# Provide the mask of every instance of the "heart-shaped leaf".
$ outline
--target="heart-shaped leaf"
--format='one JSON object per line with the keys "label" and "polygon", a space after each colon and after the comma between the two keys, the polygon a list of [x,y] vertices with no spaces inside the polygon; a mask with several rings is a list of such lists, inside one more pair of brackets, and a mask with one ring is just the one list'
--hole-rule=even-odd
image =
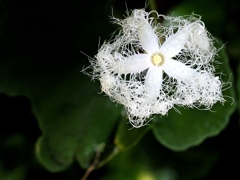
{"label": "heart-shaped leaf", "polygon": [[[29,4],[13,2],[18,8],[14,9],[15,6],[6,3],[6,8],[7,14],[4,26],[4,31],[0,35],[1,44],[5,45],[1,47],[0,60],[0,92],[11,96],[20,95],[28,97],[32,104],[32,108],[41,128],[43,135],[39,139],[36,146],[37,156],[44,166],[51,171],[58,171],[66,169],[76,158],[82,167],[86,168],[91,162],[99,143],[107,143],[111,134],[120,114],[120,109],[105,96],[97,94],[100,92],[99,83],[96,87],[94,83],[90,83],[90,79],[80,72],[83,66],[88,63],[87,57],[80,54],[80,50],[89,53],[94,54],[97,48],[98,40],[99,35],[108,32],[107,28],[103,28],[95,34],[96,27],[107,22],[107,13],[97,10],[105,5],[96,1],[96,6],[92,6],[91,2],[75,2],[64,4],[57,4],[49,2],[48,5],[41,8],[42,3],[31,3],[29,9]],[[84,7],[91,7],[91,13],[86,17],[88,10]],[[97,17],[100,19],[96,23],[92,23]],[[58,11],[64,7],[64,13]],[[96,48],[91,48],[95,44]],[[48,14],[45,17],[43,13]]]}

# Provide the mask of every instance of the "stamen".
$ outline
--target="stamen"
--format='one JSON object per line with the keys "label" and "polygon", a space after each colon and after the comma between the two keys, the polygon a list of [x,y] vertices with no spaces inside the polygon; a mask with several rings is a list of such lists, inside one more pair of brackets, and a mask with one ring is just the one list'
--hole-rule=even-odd
{"label": "stamen", "polygon": [[161,66],[164,62],[164,58],[162,54],[158,53],[154,54],[151,56],[151,61],[154,66]]}

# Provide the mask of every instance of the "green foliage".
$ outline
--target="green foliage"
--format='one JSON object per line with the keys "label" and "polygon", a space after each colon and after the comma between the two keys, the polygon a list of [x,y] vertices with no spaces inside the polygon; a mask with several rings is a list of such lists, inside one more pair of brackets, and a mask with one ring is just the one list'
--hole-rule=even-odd
{"label": "green foliage", "polygon": [[[85,93],[85,96],[81,98],[77,104],[61,103],[61,107],[57,106],[44,117],[39,114],[40,124],[44,133],[43,137],[39,139],[37,146],[37,154],[40,160],[50,171],[58,171],[67,168],[73,161],[75,156],[83,168],[87,168],[89,166],[99,144],[107,142],[119,114],[119,108],[116,108],[106,97],[98,96],[93,94]],[[47,112],[46,108],[43,112]]]}
{"label": "green foliage", "polygon": [[175,16],[180,16],[194,14],[201,15],[202,19],[207,26],[207,28],[211,33],[213,32],[215,36],[219,36],[222,32],[223,28],[222,27],[222,22],[226,21],[226,12],[224,9],[223,2],[216,1],[214,0],[210,1],[194,0],[196,1],[186,0],[176,6],[175,6],[168,11],[169,13],[174,15]]}

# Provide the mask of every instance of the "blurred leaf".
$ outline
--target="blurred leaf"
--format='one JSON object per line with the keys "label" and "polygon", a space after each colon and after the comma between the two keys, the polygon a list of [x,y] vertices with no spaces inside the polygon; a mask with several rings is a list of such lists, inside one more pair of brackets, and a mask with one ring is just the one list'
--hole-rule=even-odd
{"label": "blurred leaf", "polygon": [[190,180],[195,179],[203,179],[212,169],[218,160],[219,156],[221,153],[221,149],[219,149],[210,141],[197,147],[192,148],[186,151],[176,152],[168,149],[162,146],[154,137],[153,133],[147,133],[138,144],[124,153],[120,153],[114,158],[109,163],[107,167],[107,173],[103,175],[100,179],[105,180],[112,179],[117,180],[124,179],[129,180],[133,179],[140,180],[147,180],[145,179],[153,180],[157,179],[164,180],[173,180],[186,179]]}
{"label": "blurred leaf", "polygon": [[[119,115],[120,111],[108,98],[98,94],[97,88],[90,82],[88,77],[86,77],[78,72],[72,71],[74,72],[65,77],[62,77],[60,82],[53,81],[53,83],[48,83],[42,75],[42,80],[38,79],[37,81],[32,80],[34,75],[25,78],[26,83],[21,84],[22,80],[21,75],[12,79],[8,78],[5,83],[1,83],[0,89],[7,94],[13,95],[24,94],[30,98],[33,104],[33,109],[43,132],[43,137],[39,139],[36,149],[39,160],[43,163],[46,168],[51,171],[59,171],[66,168],[77,158],[82,167],[86,168],[91,162],[96,147],[99,143],[103,143],[107,141]],[[50,74],[49,79],[54,79],[54,74]],[[46,83],[40,90],[39,85]],[[26,70],[21,73],[21,74],[25,74]],[[7,85],[11,83],[13,87]],[[25,68],[19,68],[22,70]]]}
{"label": "blurred leaf", "polygon": [[[240,64],[238,64],[237,71],[237,76],[238,74],[237,78],[238,76],[237,83],[236,87],[237,86],[238,99],[238,102],[240,102],[239,99],[240,101],[240,95],[239,97],[240,93]],[[240,105],[238,105],[238,113],[240,113]],[[239,127],[240,125],[240,121],[238,121],[239,123]]]}
{"label": "blurred leaf", "polygon": [[[34,113],[39,122],[41,128],[43,132],[43,137],[38,142],[36,146],[38,158],[49,171],[59,171],[66,168],[77,158],[82,167],[86,168],[92,160],[91,158],[95,151],[95,147],[100,143],[108,141],[110,134],[120,112],[108,98],[98,94],[99,90],[94,84],[90,82],[89,78],[79,72],[82,65],[75,62],[75,67],[71,67],[73,63],[65,65],[68,73],[63,71],[64,66],[60,65],[56,69],[50,60],[47,68],[44,69],[44,62],[33,62],[29,59],[15,61],[15,64],[5,58],[1,61],[0,72],[0,91],[9,95],[25,95],[31,100]],[[31,65],[38,65],[36,69],[32,68]]]}
{"label": "blurred leaf", "polygon": [[[46,113],[42,112],[43,116],[39,116],[41,126],[44,132],[45,132],[43,136],[39,141],[37,147],[37,153],[39,158],[48,169],[52,171],[56,171],[64,169],[70,165],[74,159],[76,157],[82,167],[87,168],[91,162],[97,147],[101,143],[105,143],[108,141],[109,137],[119,115],[119,109],[113,106],[113,105],[109,99],[100,95],[90,95],[86,93],[82,94],[82,98],[78,100],[79,102],[73,103],[73,99],[68,102],[64,102],[60,103],[53,108],[47,113],[49,109],[45,109]],[[85,90],[86,86],[84,86],[83,90]]]}
{"label": "blurred leaf", "polygon": [[[184,150],[192,146],[198,145],[207,138],[213,136],[217,135],[221,130],[225,128],[229,121],[231,115],[236,107],[236,102],[233,103],[234,99],[235,99],[234,88],[232,84],[230,84],[227,90],[223,91],[226,101],[223,106],[219,103],[215,104],[210,111],[194,109],[187,109],[180,107],[175,107],[181,112],[179,113],[174,110],[170,110],[167,116],[161,117],[156,117],[154,121],[153,131],[158,141],[167,147],[173,150]],[[221,63],[219,66],[218,72],[223,72],[222,78],[224,82],[233,82],[232,73],[228,63],[229,61],[226,53],[223,48],[219,53]]]}
{"label": "blurred leaf", "polygon": [[123,180],[121,179],[128,180],[153,180],[157,179],[162,180],[166,179],[167,180],[177,180],[177,174],[174,169],[170,167],[164,166],[160,160],[157,165],[152,162],[156,159],[154,158],[159,159],[159,155],[161,158],[161,154],[160,152],[158,157],[153,158],[152,154],[149,154],[150,147],[140,143],[136,146],[128,151],[126,151],[123,153],[118,154],[108,165],[108,173],[104,174],[105,175],[98,179],[103,180]]}
{"label": "blurred leaf", "polygon": [[240,46],[240,35],[236,36],[238,37],[234,36],[234,37],[227,45],[227,49],[229,53],[231,56],[232,57],[238,61],[239,61],[240,57],[240,50],[239,52]]}
{"label": "blurred leaf", "polygon": [[3,180],[25,180],[26,178],[26,174],[27,168],[25,166],[21,166],[12,170],[4,170],[1,166],[0,164],[0,179]]}
{"label": "blurred leaf", "polygon": [[[85,168],[90,164],[99,143],[107,143],[120,114],[120,110],[108,98],[98,94],[100,91],[99,84],[90,83],[91,80],[80,72],[84,64],[88,63],[87,57],[80,54],[79,50],[89,53],[93,56],[97,48],[99,34],[95,32],[96,26],[103,25],[106,21],[108,17],[103,10],[99,11],[100,4],[102,8],[107,5],[96,1],[95,6],[92,6],[92,2],[79,2],[59,3],[57,4],[49,2],[47,7],[43,2],[36,3],[32,2],[29,4],[24,2],[20,3],[15,1],[16,9],[10,3],[6,2],[6,6],[7,14],[5,27],[6,31],[0,36],[1,42],[5,45],[1,47],[0,60],[0,92],[12,96],[20,95],[28,97],[31,101],[34,113],[38,121],[43,134],[39,139],[36,145],[37,156],[46,168],[51,171],[60,171],[67,168],[76,158],[81,166]],[[108,28],[101,28],[100,33],[104,33],[108,32]],[[91,12],[85,7],[91,7]],[[64,13],[58,11],[64,8]],[[100,19],[96,21],[96,16]],[[95,48],[91,48],[95,44]]]}
{"label": "blurred leaf", "polygon": [[168,11],[170,15],[178,16],[189,15],[193,13],[201,16],[208,29],[210,32],[214,33],[215,37],[221,35],[223,28],[222,26],[223,22],[227,20],[226,15],[225,6],[223,2],[215,1],[211,1],[197,0],[193,1],[189,0],[185,0]]}

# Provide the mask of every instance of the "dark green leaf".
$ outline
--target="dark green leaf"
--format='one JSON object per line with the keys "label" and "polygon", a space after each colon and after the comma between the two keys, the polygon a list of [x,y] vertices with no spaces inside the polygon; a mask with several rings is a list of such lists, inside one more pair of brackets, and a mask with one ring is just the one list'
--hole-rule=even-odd
{"label": "dark green leaf", "polygon": [[[82,82],[83,87],[81,87],[81,92],[79,92],[79,99],[76,95],[74,99],[66,99],[56,104],[58,98],[55,99],[52,104],[48,102],[48,107],[39,107],[36,109],[41,109],[40,116],[38,116],[44,135],[39,144],[38,156],[43,163],[49,170],[56,171],[62,170],[70,165],[75,157],[76,157],[82,167],[87,168],[91,163],[93,157],[98,145],[102,143],[107,143],[109,137],[119,115],[119,108],[115,107],[113,103],[107,98],[96,93],[92,93],[88,90],[88,86]],[[43,154],[49,154],[46,156]]]}
{"label": "dark green leaf", "polygon": [[[99,95],[100,91],[99,84],[91,83],[91,79],[80,72],[84,64],[88,64],[88,58],[80,53],[80,50],[93,56],[96,53],[98,44],[98,37],[108,33],[111,26],[104,26],[107,28],[100,28],[97,34],[95,28],[108,22],[108,13],[104,10],[99,11],[100,6],[103,10],[106,5],[96,1],[94,7],[91,2],[73,2],[62,4],[61,2],[57,4],[50,3],[46,6],[41,3],[33,3],[27,4],[14,2],[18,8],[15,8],[6,2],[6,23],[4,27],[5,31],[1,34],[0,39],[3,45],[0,55],[0,92],[11,96],[20,95],[25,96],[29,98],[32,104],[32,108],[43,134],[39,139],[36,146],[38,158],[49,171],[55,171],[65,170],[76,158],[82,167],[86,168],[91,162],[99,143],[106,143],[109,139],[119,115],[119,108],[106,97]],[[64,9],[64,13],[60,13],[58,9]],[[91,7],[91,12],[86,7]],[[96,16],[100,19],[96,21]]]}
{"label": "dark green leaf", "polygon": [[227,20],[226,17],[226,12],[224,9],[224,4],[223,2],[215,1],[207,1],[197,0],[193,1],[189,0],[186,0],[170,9],[168,12],[172,15],[176,16],[180,16],[194,14],[200,15],[202,18],[207,27],[210,32],[214,32],[214,35],[217,36],[221,35],[223,28],[222,26],[223,22]]}

